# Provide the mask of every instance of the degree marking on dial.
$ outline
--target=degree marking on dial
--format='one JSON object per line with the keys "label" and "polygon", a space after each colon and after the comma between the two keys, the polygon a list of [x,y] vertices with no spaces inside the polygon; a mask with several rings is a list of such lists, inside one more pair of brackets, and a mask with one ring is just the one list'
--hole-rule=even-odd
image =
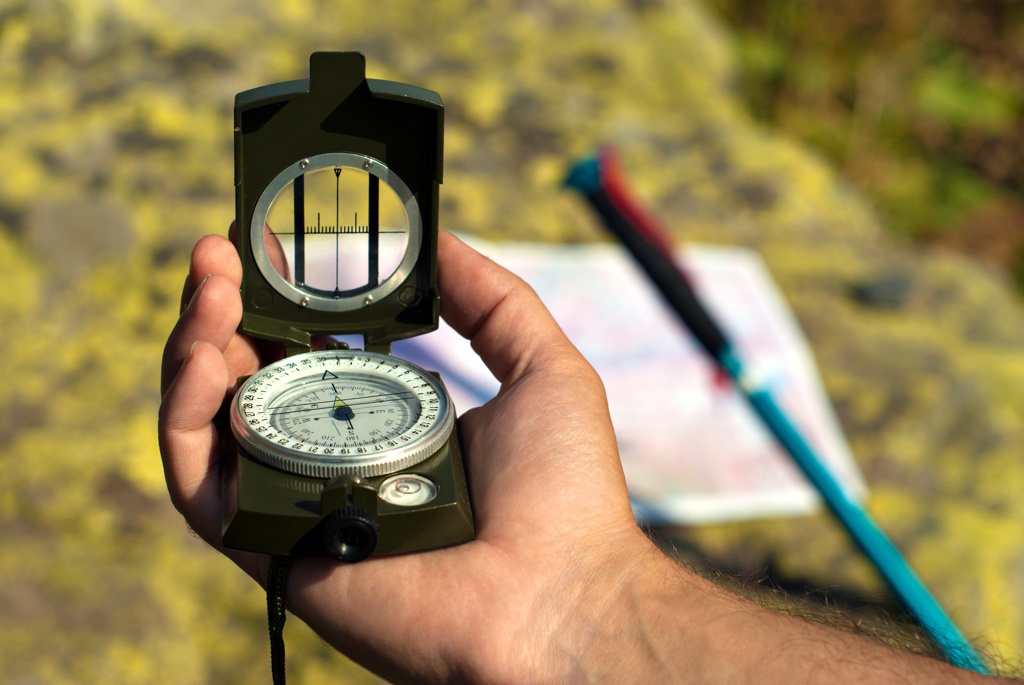
{"label": "degree marking on dial", "polygon": [[[237,411],[256,410],[264,418],[249,428],[261,440],[271,440],[287,449],[308,454],[312,460],[325,459],[329,470],[331,460],[339,460],[337,468],[361,468],[356,461],[350,466],[341,466],[350,460],[360,460],[395,449],[406,450],[405,446],[422,439],[434,422],[442,419],[439,405],[441,392],[429,377],[393,359],[383,360],[378,355],[352,356],[317,355],[266,372],[262,379],[256,379],[250,391],[252,404],[237,407]],[[328,359],[335,359],[335,371],[326,370]],[[271,448],[271,458],[287,460],[291,457],[275,457]],[[347,430],[338,423],[346,422]]]}

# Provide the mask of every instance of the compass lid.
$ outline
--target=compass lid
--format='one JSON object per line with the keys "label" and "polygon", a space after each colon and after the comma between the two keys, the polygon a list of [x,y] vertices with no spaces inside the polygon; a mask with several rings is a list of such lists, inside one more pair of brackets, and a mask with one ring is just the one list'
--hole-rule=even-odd
{"label": "compass lid", "polygon": [[234,239],[242,261],[243,333],[284,343],[290,352],[308,351],[311,335],[363,335],[367,349],[387,351],[392,341],[427,332],[438,327],[439,307],[436,279],[439,186],[442,180],[443,106],[437,93],[410,85],[365,78],[365,58],[357,52],[319,52],[310,57],[310,79],[268,85],[237,94],[235,104],[236,223]]}

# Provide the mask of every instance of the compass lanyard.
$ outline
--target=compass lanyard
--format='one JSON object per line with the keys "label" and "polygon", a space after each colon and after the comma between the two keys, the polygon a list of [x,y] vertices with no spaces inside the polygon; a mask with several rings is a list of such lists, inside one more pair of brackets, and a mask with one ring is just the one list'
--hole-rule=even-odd
{"label": "compass lanyard", "polygon": [[285,597],[285,589],[288,572],[293,558],[289,556],[279,555],[271,557],[267,580],[267,599],[272,679],[273,685],[285,685],[285,648],[283,636],[283,631],[286,618]]}

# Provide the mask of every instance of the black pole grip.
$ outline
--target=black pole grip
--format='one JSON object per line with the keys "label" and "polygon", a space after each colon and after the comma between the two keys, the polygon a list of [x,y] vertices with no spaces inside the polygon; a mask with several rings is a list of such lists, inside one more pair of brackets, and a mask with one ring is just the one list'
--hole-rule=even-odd
{"label": "black pole grip", "polygon": [[696,339],[716,361],[728,344],[726,337],[697,298],[692,288],[673,262],[656,247],[637,233],[604,190],[583,193],[606,227],[629,251],[653,282],[664,299],[677,314]]}

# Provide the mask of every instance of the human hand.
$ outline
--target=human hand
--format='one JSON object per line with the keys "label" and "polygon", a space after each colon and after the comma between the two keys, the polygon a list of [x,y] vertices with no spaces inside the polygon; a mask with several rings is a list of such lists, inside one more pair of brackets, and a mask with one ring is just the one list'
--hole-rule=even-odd
{"label": "human hand", "polygon": [[[507,680],[519,682],[559,678],[572,663],[565,655],[579,652],[596,618],[613,613],[619,588],[630,582],[638,566],[665,561],[636,526],[631,512],[601,381],[525,283],[446,233],[439,239],[439,285],[444,319],[467,339],[502,385],[498,397],[458,419],[477,528],[476,540],[453,548],[401,556],[372,558],[350,566],[328,558],[300,558],[292,565],[286,595],[289,608],[333,646],[377,673],[395,681]],[[221,543],[220,452],[214,417],[229,398],[238,377],[253,373],[268,362],[252,339],[239,335],[241,266],[231,242],[209,235],[196,245],[182,300],[189,303],[169,339],[164,353],[160,440],[170,496],[192,529],[264,585],[269,558],[223,548]]]}

